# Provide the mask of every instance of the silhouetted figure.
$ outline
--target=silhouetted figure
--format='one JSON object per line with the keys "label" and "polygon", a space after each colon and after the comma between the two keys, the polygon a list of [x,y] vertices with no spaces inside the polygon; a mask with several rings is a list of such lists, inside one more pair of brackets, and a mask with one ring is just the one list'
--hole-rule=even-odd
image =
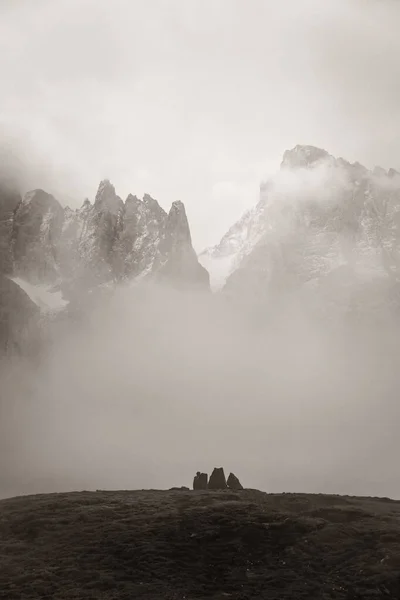
{"label": "silhouetted figure", "polygon": [[227,483],[229,489],[234,490],[242,490],[244,489],[239,480],[235,475],[231,472],[228,478]]}
{"label": "silhouetted figure", "polygon": [[193,489],[196,490],[205,490],[207,489],[208,481],[208,474],[206,473],[197,472],[193,482]]}
{"label": "silhouetted figure", "polygon": [[208,485],[208,489],[219,490],[223,490],[227,488],[226,478],[225,477],[224,470],[221,466],[221,468],[214,468],[214,469],[210,477]]}

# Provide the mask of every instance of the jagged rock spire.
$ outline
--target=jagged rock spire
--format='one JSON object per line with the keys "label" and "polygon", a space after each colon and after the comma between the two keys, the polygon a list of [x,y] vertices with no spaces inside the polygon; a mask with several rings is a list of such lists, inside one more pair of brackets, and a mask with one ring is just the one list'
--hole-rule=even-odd
{"label": "jagged rock spire", "polygon": [[191,247],[192,243],[190,230],[185,208],[184,204],[180,201],[174,201],[168,215],[167,230],[176,245],[186,245]]}
{"label": "jagged rock spire", "polygon": [[190,230],[185,208],[181,201],[175,201],[172,205],[167,218],[164,238],[160,246],[161,254],[167,258],[160,266],[159,277],[168,281],[179,287],[183,285],[199,287],[205,289],[209,289],[209,276],[207,271],[199,262],[192,245]]}
{"label": "jagged rock spire", "polygon": [[116,195],[115,188],[108,179],[105,179],[100,182],[98,190],[95,198],[94,207],[99,211],[109,211],[114,214],[116,214],[123,209],[124,205],[122,200]]}
{"label": "jagged rock spire", "polygon": [[88,209],[92,206],[90,200],[87,198],[86,197],[82,205],[81,209],[87,210]]}

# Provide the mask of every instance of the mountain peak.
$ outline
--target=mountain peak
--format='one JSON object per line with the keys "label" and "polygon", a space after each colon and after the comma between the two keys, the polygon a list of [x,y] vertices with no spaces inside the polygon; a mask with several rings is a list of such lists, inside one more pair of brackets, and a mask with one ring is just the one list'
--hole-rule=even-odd
{"label": "mountain peak", "polygon": [[321,162],[332,158],[330,154],[326,150],[310,145],[297,145],[293,148],[285,151],[281,165],[282,168],[307,168]]}
{"label": "mountain peak", "polygon": [[109,179],[104,179],[100,181],[100,182],[96,196],[101,195],[108,192],[110,193],[114,193],[115,195],[115,188]]}
{"label": "mountain peak", "polygon": [[162,222],[167,218],[167,214],[164,210],[160,205],[157,200],[147,193],[145,193],[143,197],[143,201],[144,209],[146,213],[151,219],[155,219],[158,222]]}
{"label": "mountain peak", "polygon": [[25,194],[22,200],[22,205],[27,205],[33,203],[43,205],[56,206],[61,209],[61,206],[57,200],[50,194],[41,189],[36,189],[30,191]]}
{"label": "mountain peak", "polygon": [[180,201],[174,201],[171,206],[168,216],[168,229],[174,232],[178,239],[185,241],[191,245],[191,237],[189,225],[184,204]]}
{"label": "mountain peak", "polygon": [[182,201],[178,200],[179,201],[174,201],[171,206],[170,212],[169,214],[175,213],[179,213],[182,217],[186,218],[186,212],[185,207]]}
{"label": "mountain peak", "polygon": [[91,204],[88,198],[85,198],[85,199],[81,207],[81,209],[85,209],[86,210],[90,208],[91,208]]}
{"label": "mountain peak", "polygon": [[105,179],[100,182],[97,193],[95,198],[94,207],[98,210],[105,210],[115,214],[119,212],[123,207],[123,201],[116,195],[114,187],[108,179]]}
{"label": "mountain peak", "polygon": [[157,200],[153,198],[150,194],[146,193],[145,193],[143,197],[143,203],[148,206],[151,207],[159,207],[159,204]]}

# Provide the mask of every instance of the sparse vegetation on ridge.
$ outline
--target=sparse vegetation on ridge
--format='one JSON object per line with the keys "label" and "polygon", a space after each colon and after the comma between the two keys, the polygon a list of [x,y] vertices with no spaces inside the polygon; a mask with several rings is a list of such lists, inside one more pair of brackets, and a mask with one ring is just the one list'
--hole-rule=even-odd
{"label": "sparse vegetation on ridge", "polygon": [[14,498],[0,501],[0,598],[6,600],[108,600],[157,599],[306,600],[338,599],[357,600],[400,597],[400,502],[386,499],[297,494],[266,494],[254,490],[234,491],[105,491],[39,495]]}

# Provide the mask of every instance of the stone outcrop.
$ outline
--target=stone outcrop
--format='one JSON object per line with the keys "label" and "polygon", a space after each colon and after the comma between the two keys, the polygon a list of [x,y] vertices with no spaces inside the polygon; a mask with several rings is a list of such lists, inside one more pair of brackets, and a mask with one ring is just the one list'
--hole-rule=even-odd
{"label": "stone outcrop", "polygon": [[237,491],[242,490],[244,489],[239,480],[235,475],[231,472],[227,480],[227,485],[229,489]]}
{"label": "stone outcrop", "polygon": [[225,477],[224,470],[222,467],[214,469],[209,480],[206,473],[197,472],[193,482],[193,490],[224,490],[228,488],[236,491],[244,489],[237,477],[231,472],[227,481]]}
{"label": "stone outcrop", "polygon": [[205,473],[197,472],[193,482],[193,490],[206,490],[208,487],[208,475]]}
{"label": "stone outcrop", "polygon": [[208,485],[208,489],[213,490],[222,490],[227,489],[227,484],[224,472],[224,470],[221,466],[220,468],[214,468],[214,469],[210,477]]}

